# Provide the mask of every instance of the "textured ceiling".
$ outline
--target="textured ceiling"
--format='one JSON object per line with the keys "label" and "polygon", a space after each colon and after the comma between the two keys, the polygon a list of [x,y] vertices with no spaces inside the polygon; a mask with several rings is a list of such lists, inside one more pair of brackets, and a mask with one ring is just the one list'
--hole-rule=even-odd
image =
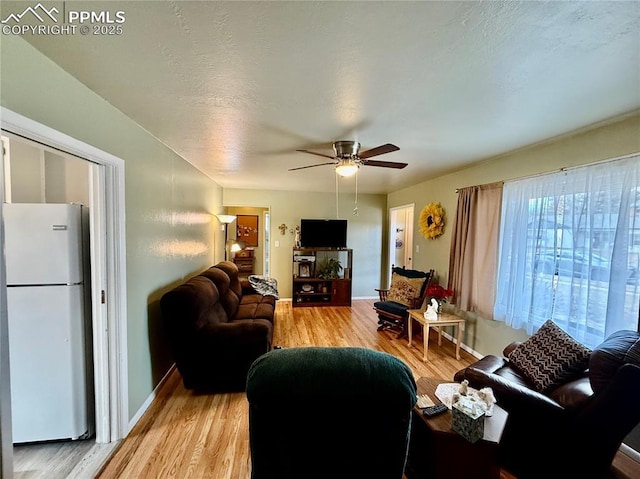
{"label": "textured ceiling", "polygon": [[[362,193],[388,193],[483,159],[560,135],[640,108],[640,2],[543,1],[479,2],[383,2],[177,1],[85,2],[87,8],[126,12],[122,36],[23,36],[27,41],[222,186],[232,188],[333,191],[336,183],[331,165],[290,172],[289,168],[324,162],[324,158],[294,151],[305,148],[331,155],[330,143],[335,140],[360,140],[363,151],[389,142],[401,149],[375,159],[409,163],[403,171],[369,166],[361,168],[357,190]],[[343,180],[342,192],[353,188],[354,180]]]}

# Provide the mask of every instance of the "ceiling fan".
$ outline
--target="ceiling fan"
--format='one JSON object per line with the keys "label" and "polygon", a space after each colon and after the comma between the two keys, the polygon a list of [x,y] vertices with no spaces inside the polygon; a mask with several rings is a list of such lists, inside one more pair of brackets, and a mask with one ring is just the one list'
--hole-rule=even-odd
{"label": "ceiling fan", "polygon": [[359,153],[360,143],[356,141],[341,140],[333,143],[333,148],[336,155],[332,156],[308,150],[295,150],[331,159],[334,161],[288,169],[291,171],[327,165],[334,165],[337,174],[341,176],[350,176],[356,173],[358,169],[361,165],[400,169],[405,168],[407,163],[373,160],[369,160],[370,158],[399,150],[399,147],[389,143]]}

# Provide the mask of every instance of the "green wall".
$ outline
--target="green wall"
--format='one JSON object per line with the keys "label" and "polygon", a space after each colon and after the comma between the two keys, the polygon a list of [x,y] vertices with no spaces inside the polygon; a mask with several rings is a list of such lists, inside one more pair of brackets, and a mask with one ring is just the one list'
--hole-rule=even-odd
{"label": "green wall", "polygon": [[[336,197],[334,193],[231,189],[224,189],[223,204],[230,206],[262,206],[271,208],[271,276],[278,280],[278,287],[281,298],[291,298],[292,282],[292,250],[295,240],[290,230],[300,223],[301,218],[336,218]],[[353,297],[375,297],[375,288],[380,288],[381,280],[383,239],[386,220],[386,195],[358,194],[358,215],[353,215],[354,201],[354,194],[341,194],[339,200],[339,219],[348,219],[348,246],[353,249],[353,274],[352,293]],[[288,228],[286,234],[282,236],[278,227],[284,223]],[[274,245],[279,241],[279,246]]]}
{"label": "green wall", "polygon": [[210,215],[222,211],[222,189],[213,181],[201,173],[124,115],[21,39],[14,36],[1,36],[0,105],[123,159],[125,165],[127,276],[127,308],[129,413],[131,418],[146,400],[170,366],[171,360],[160,323],[158,301],[162,293],[185,278],[210,266],[223,258],[222,232],[215,227]]}
{"label": "green wall", "polygon": [[[448,280],[448,265],[451,236],[451,229],[457,205],[457,188],[513,179],[557,170],[564,168],[622,156],[640,151],[640,112],[572,134],[560,137],[497,157],[482,161],[470,167],[388,194],[388,204],[389,208],[413,202],[417,203],[414,228],[416,232],[414,241],[420,248],[420,253],[414,253],[414,266],[418,269],[435,268],[443,284]],[[524,340],[528,336],[522,331],[516,331],[500,322],[468,315],[463,342],[482,355],[489,354],[501,354],[504,347],[513,340]],[[424,239],[419,232],[419,212],[429,202],[441,202],[448,216],[444,234],[436,239]]]}

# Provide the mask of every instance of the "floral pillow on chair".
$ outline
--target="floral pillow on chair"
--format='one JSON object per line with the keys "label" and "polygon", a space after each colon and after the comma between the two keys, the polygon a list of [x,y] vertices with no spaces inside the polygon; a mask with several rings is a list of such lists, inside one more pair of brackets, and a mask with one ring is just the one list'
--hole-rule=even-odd
{"label": "floral pillow on chair", "polygon": [[391,285],[387,300],[396,302],[404,305],[408,307],[412,307],[415,299],[419,298],[425,278],[408,278],[393,272]]}

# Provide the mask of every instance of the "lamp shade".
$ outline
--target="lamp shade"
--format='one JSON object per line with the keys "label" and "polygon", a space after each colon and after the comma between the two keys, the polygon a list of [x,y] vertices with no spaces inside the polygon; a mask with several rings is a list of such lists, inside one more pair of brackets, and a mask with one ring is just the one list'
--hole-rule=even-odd
{"label": "lamp shade", "polygon": [[217,219],[223,224],[228,224],[232,222],[236,219],[236,216],[234,215],[220,214],[216,214]]}
{"label": "lamp shade", "polygon": [[230,241],[230,251],[235,253],[236,252],[243,250],[246,248],[246,243],[241,240],[236,239]]}

